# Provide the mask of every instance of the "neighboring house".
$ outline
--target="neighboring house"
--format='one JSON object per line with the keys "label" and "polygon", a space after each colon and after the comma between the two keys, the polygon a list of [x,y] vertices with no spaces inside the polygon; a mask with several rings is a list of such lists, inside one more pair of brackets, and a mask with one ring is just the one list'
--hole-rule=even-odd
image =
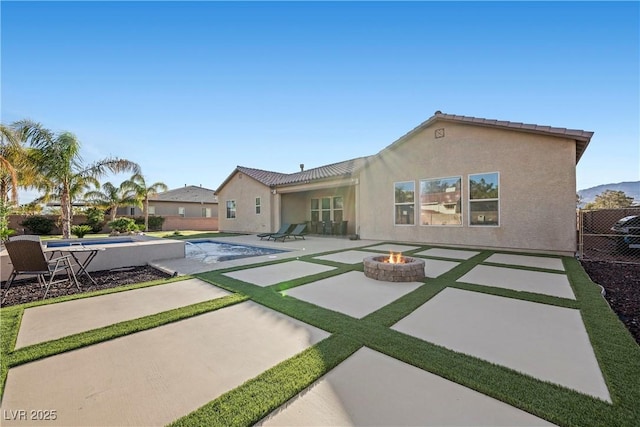
{"label": "neighboring house", "polygon": [[[165,220],[162,230],[183,230],[187,229],[198,230],[217,230],[218,224],[218,202],[214,190],[208,189],[201,186],[186,185],[183,187],[162,192],[150,197],[149,204],[149,215],[163,216]],[[118,208],[118,215],[142,216],[142,210],[138,207]]]}
{"label": "neighboring house", "polygon": [[591,139],[593,132],[445,114],[439,112],[375,155],[350,160],[290,174],[278,173],[238,166],[216,191],[220,203],[219,226],[220,231],[261,232],[276,230],[281,223],[347,222],[347,233],[370,239],[513,250],[538,251],[573,255],[576,249],[576,165]]}

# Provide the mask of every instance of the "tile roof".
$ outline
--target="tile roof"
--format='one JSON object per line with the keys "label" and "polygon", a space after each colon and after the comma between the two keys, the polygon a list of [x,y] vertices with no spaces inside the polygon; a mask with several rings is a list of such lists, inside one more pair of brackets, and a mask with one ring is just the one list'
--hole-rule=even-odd
{"label": "tile roof", "polygon": [[216,193],[221,190],[236,172],[240,172],[269,187],[297,184],[326,179],[337,178],[342,178],[351,176],[359,170],[370,156],[348,160],[288,174],[241,166],[237,166],[235,170],[217,189]]}
{"label": "tile roof", "polygon": [[150,197],[150,200],[159,201],[188,202],[193,202],[198,203],[202,202],[207,203],[217,203],[217,197],[215,194],[214,190],[209,189],[198,186],[191,185],[159,193],[152,197]]}

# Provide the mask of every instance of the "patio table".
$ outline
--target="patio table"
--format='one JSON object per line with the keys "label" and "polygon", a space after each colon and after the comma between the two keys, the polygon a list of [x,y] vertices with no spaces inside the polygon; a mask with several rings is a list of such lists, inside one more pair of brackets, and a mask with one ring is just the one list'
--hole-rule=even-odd
{"label": "patio table", "polygon": [[[65,247],[59,247],[53,248],[52,253],[59,252],[62,254],[67,253],[71,255],[78,267],[78,276],[83,275],[87,276],[94,285],[98,284],[90,275],[87,270],[88,267],[94,259],[98,252],[106,250],[104,249],[106,248],[90,247],[85,246],[81,244],[75,244]],[[86,258],[82,261],[81,261],[78,256],[80,253],[88,254]]]}

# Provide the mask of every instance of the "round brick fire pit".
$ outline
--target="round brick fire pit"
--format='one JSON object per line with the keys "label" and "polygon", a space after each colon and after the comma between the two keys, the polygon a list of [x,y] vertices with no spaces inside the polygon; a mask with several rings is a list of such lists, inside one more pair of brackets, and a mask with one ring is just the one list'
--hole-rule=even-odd
{"label": "round brick fire pit", "polygon": [[375,256],[366,258],[363,261],[365,276],[377,280],[395,282],[409,282],[422,281],[425,277],[425,261],[417,258],[401,257],[401,262],[393,263],[389,262],[389,256]]}

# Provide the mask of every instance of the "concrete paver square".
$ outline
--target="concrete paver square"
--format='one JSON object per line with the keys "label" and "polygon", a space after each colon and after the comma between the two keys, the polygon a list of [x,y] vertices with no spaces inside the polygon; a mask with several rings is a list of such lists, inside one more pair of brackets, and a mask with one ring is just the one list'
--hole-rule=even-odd
{"label": "concrete paver square", "polygon": [[340,312],[356,318],[361,318],[377,310],[424,284],[419,282],[408,282],[396,283],[380,281],[368,278],[361,272],[352,271],[305,285],[286,290],[282,293],[331,310]]}
{"label": "concrete paver square", "polygon": [[610,397],[578,310],[496,296],[451,288],[447,288],[394,325],[393,329],[448,348],[517,370],[544,381],[549,381],[610,402]]}
{"label": "concrete paver square", "polygon": [[412,250],[419,249],[419,246],[414,246],[395,244],[383,244],[375,246],[365,248],[371,250],[383,251],[388,252],[390,251],[395,252],[403,252]]}
{"label": "concrete paver square", "polygon": [[459,282],[463,282],[468,283],[536,293],[571,299],[575,298],[566,274],[531,271],[491,266],[479,265],[457,280]]}
{"label": "concrete paver square", "polygon": [[557,258],[533,256],[506,254],[493,254],[484,261],[487,262],[502,264],[522,266],[555,270],[565,271],[563,264],[561,259]]}
{"label": "concrete paver square", "polygon": [[359,350],[287,404],[272,413],[258,424],[268,426],[329,426],[333,425],[350,426],[366,425],[409,426],[527,426],[552,425],[544,420],[485,395],[365,347]]}
{"label": "concrete paver square", "polygon": [[224,275],[253,284],[264,287],[291,280],[332,270],[336,268],[328,266],[296,260],[296,261],[287,262],[226,273]]}
{"label": "concrete paver square", "polygon": [[449,249],[437,248],[433,248],[427,250],[416,253],[416,255],[437,257],[442,258],[447,258],[465,260],[469,259],[474,256],[481,253],[477,251],[461,250]]}
{"label": "concrete paver square", "polygon": [[[53,409],[57,410],[57,420],[42,423],[48,425],[109,425],[113,426],[142,425],[165,425],[194,410],[286,359],[327,337],[328,333],[251,302],[246,302],[181,321],[11,368],[8,375],[1,409],[6,411],[29,408]],[[15,424],[4,420],[2,426]]]}
{"label": "concrete paver square", "polygon": [[315,257],[315,259],[326,260],[330,261],[343,263],[348,264],[355,264],[362,263],[364,258],[375,256],[380,256],[381,254],[377,252],[369,252],[354,250],[348,250],[350,251],[345,251],[322,256]]}
{"label": "concrete paver square", "polygon": [[198,279],[187,280],[110,294],[60,303],[28,308],[24,312],[16,344],[17,348],[39,343],[133,319],[229,295],[230,293]]}
{"label": "concrete paver square", "polygon": [[429,259],[425,259],[425,277],[436,278],[454,268],[460,264],[459,262],[448,261]]}

